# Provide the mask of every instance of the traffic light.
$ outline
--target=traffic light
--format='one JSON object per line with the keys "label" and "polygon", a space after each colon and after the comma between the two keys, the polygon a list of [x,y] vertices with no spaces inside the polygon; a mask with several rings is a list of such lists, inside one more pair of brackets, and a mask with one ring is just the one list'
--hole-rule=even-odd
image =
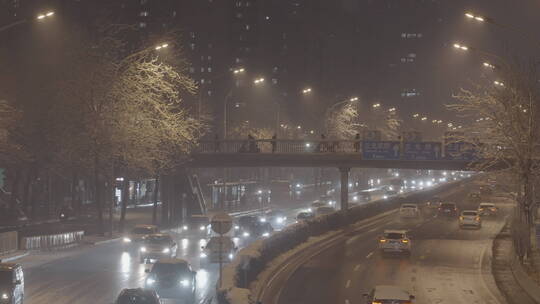
{"label": "traffic light", "polygon": [[0,188],[3,188],[5,183],[5,169],[1,168],[0,169]]}

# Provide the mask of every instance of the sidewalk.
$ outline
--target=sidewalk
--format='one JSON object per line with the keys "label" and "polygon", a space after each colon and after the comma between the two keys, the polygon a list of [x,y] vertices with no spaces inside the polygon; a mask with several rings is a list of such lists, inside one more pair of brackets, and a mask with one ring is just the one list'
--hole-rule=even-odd
{"label": "sidewalk", "polygon": [[19,250],[9,254],[0,256],[0,263],[3,263],[12,262],[23,257],[27,256],[29,253],[29,251]]}
{"label": "sidewalk", "polygon": [[495,281],[502,294],[503,294],[509,304],[534,304],[538,302],[531,298],[518,281],[511,266],[514,261],[513,244],[511,236],[508,227],[505,227],[501,233],[495,238],[493,245],[493,253],[492,270]]}

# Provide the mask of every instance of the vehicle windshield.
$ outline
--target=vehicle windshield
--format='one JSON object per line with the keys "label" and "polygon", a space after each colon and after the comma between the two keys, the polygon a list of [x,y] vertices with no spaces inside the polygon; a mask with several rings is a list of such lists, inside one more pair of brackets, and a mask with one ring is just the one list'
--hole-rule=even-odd
{"label": "vehicle windshield", "polygon": [[387,239],[400,239],[404,238],[404,234],[400,233],[385,233],[385,236],[383,236]]}
{"label": "vehicle windshield", "polygon": [[134,295],[130,295],[124,294],[126,295],[121,295],[118,299],[116,303],[119,304],[157,304],[156,298],[150,295],[140,294]]}
{"label": "vehicle windshield", "polygon": [[209,222],[209,221],[208,217],[193,217],[188,221],[192,224],[208,224]]}
{"label": "vehicle windshield", "polygon": [[13,283],[13,275],[11,271],[0,271],[0,285],[9,285]]}
{"label": "vehicle windshield", "polygon": [[155,274],[159,276],[173,276],[185,274],[189,271],[187,264],[183,263],[174,264],[164,263],[156,263],[153,267],[151,271],[151,273]]}
{"label": "vehicle windshield", "polygon": [[150,234],[154,232],[152,228],[148,227],[136,227],[130,232],[133,234]]}
{"label": "vehicle windshield", "polygon": [[[226,237],[222,238],[222,243],[221,245],[223,250],[228,250],[234,246],[233,241],[228,238],[224,238]],[[220,244],[220,238],[218,237],[214,237],[210,239],[207,245],[208,248],[219,248]]]}
{"label": "vehicle windshield", "polygon": [[239,224],[243,225],[247,225],[251,223],[257,222],[257,219],[254,217],[243,217],[239,219]]}
{"label": "vehicle windshield", "polygon": [[417,208],[417,206],[416,205],[412,205],[408,204],[410,205],[402,205],[402,208]]}
{"label": "vehicle windshield", "polygon": [[467,212],[466,212],[461,213],[465,216],[476,216],[477,214],[477,212],[469,211]]}
{"label": "vehicle windshield", "polygon": [[168,235],[153,235],[146,237],[145,240],[147,243],[154,244],[159,244],[168,243],[172,242],[172,238]]}

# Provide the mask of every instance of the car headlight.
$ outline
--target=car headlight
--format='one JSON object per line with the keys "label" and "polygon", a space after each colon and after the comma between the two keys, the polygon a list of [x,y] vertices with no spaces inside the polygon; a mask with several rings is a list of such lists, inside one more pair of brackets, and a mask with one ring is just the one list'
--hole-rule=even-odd
{"label": "car headlight", "polygon": [[229,254],[229,259],[232,260],[233,260],[233,256],[234,257],[232,253]]}
{"label": "car headlight", "polygon": [[185,225],[181,228],[184,230],[188,230],[188,227],[189,226]]}
{"label": "car headlight", "polygon": [[239,230],[241,228],[237,225],[235,225],[234,228],[235,230]]}
{"label": "car headlight", "polygon": [[266,218],[262,217],[261,219],[260,217],[260,222],[266,222]]}
{"label": "car headlight", "polygon": [[170,253],[170,248],[164,248],[162,252],[163,253]]}
{"label": "car headlight", "polygon": [[268,237],[270,235],[269,232],[265,232],[261,235],[264,237]]}
{"label": "car headlight", "polygon": [[142,252],[146,252],[147,251],[146,247],[141,247],[140,250]]}
{"label": "car headlight", "polygon": [[383,199],[388,199],[388,196],[387,195],[383,195]]}
{"label": "car headlight", "polygon": [[6,300],[10,298],[10,295],[6,293],[2,293],[1,298],[1,299]]}
{"label": "car headlight", "polygon": [[189,287],[190,285],[190,281],[186,279],[184,279],[180,281],[180,285],[183,287]]}
{"label": "car headlight", "polygon": [[207,256],[207,254],[203,252],[203,253],[200,254],[200,258],[206,258]]}
{"label": "car headlight", "polygon": [[243,235],[245,237],[249,237],[250,235],[250,233],[246,232],[244,232]]}
{"label": "car headlight", "polygon": [[155,279],[151,278],[149,278],[146,280],[146,284],[149,285],[153,285],[155,283]]}
{"label": "car headlight", "polygon": [[198,228],[202,231],[205,230],[205,226],[200,226],[200,228]]}
{"label": "car headlight", "polygon": [[280,217],[276,219],[276,222],[279,224],[283,223],[284,219],[281,217]]}
{"label": "car headlight", "polygon": [[123,240],[124,243],[130,243],[132,240],[130,238],[126,237],[124,237]]}

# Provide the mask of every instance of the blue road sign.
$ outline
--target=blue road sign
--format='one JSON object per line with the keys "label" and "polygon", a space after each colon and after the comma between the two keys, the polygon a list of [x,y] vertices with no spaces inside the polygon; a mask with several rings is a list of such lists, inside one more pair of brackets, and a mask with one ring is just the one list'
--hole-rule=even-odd
{"label": "blue road sign", "polygon": [[463,142],[456,142],[452,143],[447,143],[445,146],[445,158],[449,160],[460,160],[471,161],[476,159],[475,151],[474,147],[471,143]]}
{"label": "blue road sign", "polygon": [[437,142],[405,142],[403,145],[403,159],[410,160],[437,160],[442,158],[442,147],[441,143]]}
{"label": "blue road sign", "polygon": [[400,142],[390,141],[362,141],[362,155],[364,159],[379,159],[383,160],[400,159]]}

